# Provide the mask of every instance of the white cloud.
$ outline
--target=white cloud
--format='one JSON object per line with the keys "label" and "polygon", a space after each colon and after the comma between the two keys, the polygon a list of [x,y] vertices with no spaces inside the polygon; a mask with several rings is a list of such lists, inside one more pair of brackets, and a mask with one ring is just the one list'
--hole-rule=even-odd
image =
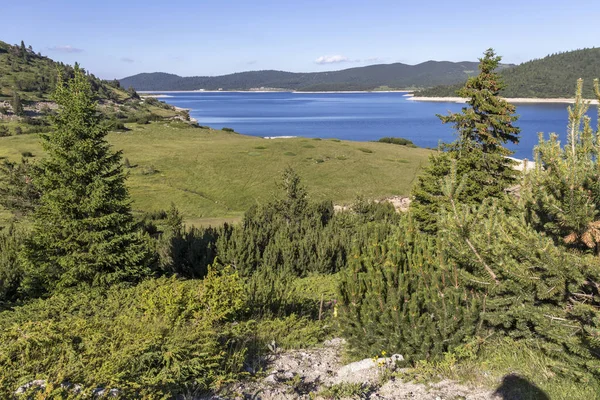
{"label": "white cloud", "polygon": [[350,60],[346,57],[342,55],[326,55],[328,56],[324,56],[318,57],[315,61],[315,63],[320,64],[327,64],[338,63],[349,62]]}
{"label": "white cloud", "polygon": [[53,51],[68,53],[80,53],[84,51],[83,49],[76,48],[70,45],[55,45],[55,46],[48,48],[48,50]]}
{"label": "white cloud", "polygon": [[257,60],[252,60],[250,61],[249,61],[245,64],[249,65],[253,65],[257,63]]}
{"label": "white cloud", "polygon": [[362,61],[366,63],[380,63],[386,60],[378,57],[371,57],[373,58],[369,58],[362,60]]}
{"label": "white cloud", "polygon": [[126,63],[132,63],[135,61],[132,59],[127,57],[123,57],[119,60]]}

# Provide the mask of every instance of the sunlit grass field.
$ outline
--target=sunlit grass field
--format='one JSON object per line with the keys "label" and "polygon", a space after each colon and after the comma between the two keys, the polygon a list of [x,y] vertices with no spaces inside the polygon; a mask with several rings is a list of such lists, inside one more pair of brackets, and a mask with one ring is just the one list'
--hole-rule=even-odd
{"label": "sunlit grass field", "polygon": [[[159,122],[145,125],[129,124],[130,131],[108,134],[108,140],[116,150],[123,150],[123,159],[130,165],[128,182],[135,212],[168,209],[172,201],[183,214],[188,224],[202,225],[239,220],[245,211],[254,204],[267,201],[277,194],[281,173],[289,165],[300,175],[313,200],[331,199],[337,204],[351,203],[358,195],[373,199],[396,195],[408,195],[419,171],[428,161],[429,150],[383,143],[342,141],[335,139],[265,139],[217,130],[194,128],[180,122]],[[26,152],[31,152],[36,160],[44,156],[37,135],[23,135],[0,138],[0,156],[16,161]]]}

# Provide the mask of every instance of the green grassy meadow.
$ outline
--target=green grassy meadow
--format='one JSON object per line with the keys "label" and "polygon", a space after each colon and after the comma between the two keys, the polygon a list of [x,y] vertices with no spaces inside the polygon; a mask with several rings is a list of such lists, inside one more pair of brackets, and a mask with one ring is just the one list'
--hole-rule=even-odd
{"label": "green grassy meadow", "polygon": [[[331,199],[337,204],[350,204],[358,195],[374,199],[395,195],[408,195],[419,170],[428,162],[429,150],[383,143],[340,141],[336,139],[265,139],[217,130],[194,128],[180,122],[160,122],[145,125],[128,124],[129,132],[109,133],[108,138],[115,150],[123,150],[123,159],[130,163],[128,182],[135,212],[168,209],[172,201],[180,209],[188,224],[203,225],[239,220],[245,211],[254,204],[265,202],[278,192],[277,186],[284,168],[290,165],[301,176],[311,198],[316,200]],[[36,159],[44,156],[37,135],[21,135],[0,138],[0,156],[17,161],[23,152],[31,151]]]}

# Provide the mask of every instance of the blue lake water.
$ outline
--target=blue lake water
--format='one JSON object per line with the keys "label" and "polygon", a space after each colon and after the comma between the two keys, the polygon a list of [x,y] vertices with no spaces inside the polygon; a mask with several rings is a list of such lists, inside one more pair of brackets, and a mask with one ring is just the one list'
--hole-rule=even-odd
{"label": "blue lake water", "polygon": [[[191,109],[189,114],[201,124],[216,128],[229,127],[240,133],[256,136],[299,136],[313,138],[334,138],[359,141],[370,141],[389,136],[407,138],[420,147],[436,147],[440,141],[450,142],[456,139],[451,125],[441,123],[435,115],[460,111],[464,104],[433,102],[420,102],[408,100],[403,93],[238,93],[224,92],[220,93],[187,92],[183,93],[169,93],[169,97],[160,99],[175,106]],[[521,142],[517,145],[508,145],[515,152],[514,157],[532,159],[532,151],[538,140],[538,132],[555,132],[564,139],[568,119],[567,104],[521,104],[517,105],[518,120],[516,124],[521,128]],[[595,127],[596,121],[596,107],[592,106],[590,111]]]}

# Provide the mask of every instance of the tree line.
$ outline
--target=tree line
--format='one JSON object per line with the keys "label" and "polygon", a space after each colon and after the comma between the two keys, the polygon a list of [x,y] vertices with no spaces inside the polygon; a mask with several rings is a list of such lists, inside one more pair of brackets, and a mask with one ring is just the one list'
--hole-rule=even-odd
{"label": "tree line", "polygon": [[[583,98],[591,99],[595,98],[594,86],[590,83],[600,75],[600,48],[590,48],[548,55],[543,58],[529,61],[512,68],[502,69],[500,73],[506,85],[500,93],[503,97],[512,98],[573,98],[573,83],[582,78],[587,84],[582,89]],[[415,93],[416,96],[435,97],[452,97],[457,95],[457,91],[462,87],[461,83],[448,86],[439,86],[423,90]]]}

